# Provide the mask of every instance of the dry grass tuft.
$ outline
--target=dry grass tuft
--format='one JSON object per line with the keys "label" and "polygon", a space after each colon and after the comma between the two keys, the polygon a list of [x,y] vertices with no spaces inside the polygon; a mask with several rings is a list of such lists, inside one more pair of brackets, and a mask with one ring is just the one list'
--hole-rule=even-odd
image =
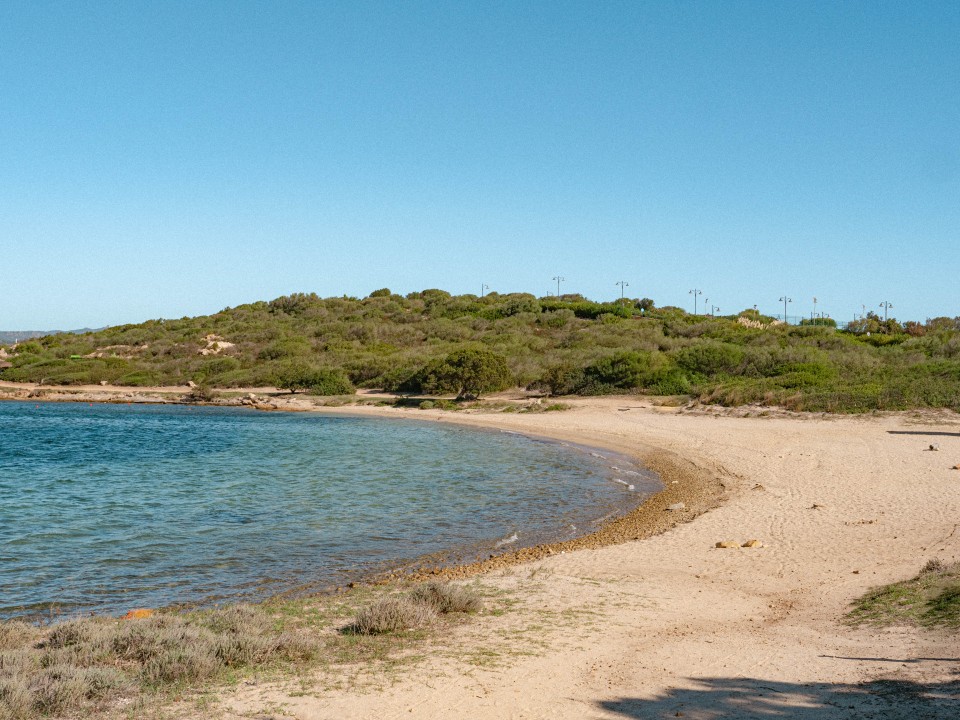
{"label": "dry grass tuft", "polygon": [[41,634],[40,630],[34,626],[18,621],[0,622],[0,651],[19,648],[37,641]]}
{"label": "dry grass tuft", "polygon": [[947,569],[947,565],[938,558],[932,558],[922,567],[919,573],[920,576],[933,573],[939,573]]}
{"label": "dry grass tuft", "polygon": [[467,587],[434,581],[421,585],[413,591],[412,596],[414,600],[433,607],[440,614],[454,613],[472,613],[479,612],[483,606],[482,600],[477,592]]}
{"label": "dry grass tuft", "polygon": [[343,630],[348,633],[367,635],[376,635],[421,628],[433,622],[439,614],[476,612],[482,609],[482,601],[477,593],[471,589],[456,585],[439,582],[429,582],[417,587],[408,595],[395,595],[382,598],[360,611],[353,623]]}
{"label": "dry grass tuft", "polygon": [[205,681],[216,677],[228,668],[261,666],[277,660],[307,661],[320,654],[320,642],[301,632],[282,632],[262,608],[240,605],[184,615],[159,613],[141,620],[116,620],[108,618],[90,618],[65,622],[44,630],[18,622],[0,623],[0,720],[26,720],[40,716],[63,714],[90,714],[115,697]]}
{"label": "dry grass tuft", "polygon": [[430,606],[403,596],[391,596],[379,600],[360,611],[353,625],[347,631],[365,635],[372,635],[388,633],[404,630],[420,628],[432,622],[436,617],[436,611]]}

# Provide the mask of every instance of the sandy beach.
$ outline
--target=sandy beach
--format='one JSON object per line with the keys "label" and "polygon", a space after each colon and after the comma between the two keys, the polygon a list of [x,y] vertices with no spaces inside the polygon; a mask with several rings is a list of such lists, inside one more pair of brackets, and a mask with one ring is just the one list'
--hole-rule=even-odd
{"label": "sandy beach", "polygon": [[[568,411],[535,414],[461,413],[364,407],[327,410],[471,424],[568,440],[630,454],[662,471],[667,487],[687,498],[683,511],[654,510],[662,526],[615,544],[547,552],[521,563],[491,566],[475,576],[481,584],[516,597],[516,608],[501,616],[481,615],[429,647],[426,658],[388,675],[360,670],[349,683],[320,677],[314,687],[250,683],[224,692],[216,713],[235,718],[479,718],[960,717],[960,643],[955,633],[900,627],[881,629],[849,626],[842,619],[851,602],[872,587],[911,577],[932,557],[949,562],[960,559],[960,461],[960,416],[929,412],[843,417],[788,414],[772,410],[760,417],[722,410],[660,407],[641,397],[574,399]],[[745,542],[756,539],[763,547],[718,549],[719,541]]]}
{"label": "sandy beach", "polygon": [[[470,653],[438,656],[390,682],[366,691],[323,691],[315,697],[292,697],[274,688],[240,691],[226,702],[240,715],[279,703],[286,715],[298,718],[371,717],[569,718],[738,717],[956,717],[960,709],[960,642],[955,634],[909,628],[851,628],[842,621],[851,601],[872,587],[913,576],[931,557],[953,562],[960,557],[960,471],[950,469],[960,461],[960,418],[950,413],[849,417],[776,416],[749,418],[682,412],[628,397],[576,401],[572,411],[532,415],[431,415],[442,422],[451,420],[571,439],[642,456],[653,449],[677,455],[723,481],[727,495],[716,508],[654,537],[593,550],[578,550],[484,575],[482,580],[523,596],[525,613],[548,607],[559,621],[536,629],[541,648],[531,656],[511,652],[517,641],[505,639],[502,659],[491,668],[469,663]],[[485,648],[528,627],[530,618],[484,618],[464,629],[455,643]],[[763,548],[717,549],[717,541],[760,539]],[[926,685],[927,695],[902,683]]]}

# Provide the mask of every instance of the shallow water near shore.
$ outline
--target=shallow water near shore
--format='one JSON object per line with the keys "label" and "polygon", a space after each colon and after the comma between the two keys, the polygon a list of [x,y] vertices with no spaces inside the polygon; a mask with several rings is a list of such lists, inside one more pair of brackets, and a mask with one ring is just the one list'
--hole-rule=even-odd
{"label": "shallow water near shore", "polygon": [[621,456],[512,434],[410,420],[375,419],[304,413],[265,413],[235,408],[0,402],[0,617],[122,612],[132,608],[261,599],[281,592],[315,590],[337,585],[438,553],[468,561],[501,550],[586,534],[601,521],[628,512],[659,486],[655,476]]}

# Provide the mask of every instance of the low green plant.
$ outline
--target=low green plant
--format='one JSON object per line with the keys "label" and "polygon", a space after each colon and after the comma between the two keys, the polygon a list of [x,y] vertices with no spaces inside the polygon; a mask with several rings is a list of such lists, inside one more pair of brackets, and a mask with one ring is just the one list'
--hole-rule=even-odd
{"label": "low green plant", "polygon": [[324,396],[352,394],[356,389],[342,371],[336,369],[315,367],[298,364],[292,364],[281,369],[275,376],[276,387],[294,392],[298,390],[305,390],[314,395]]}
{"label": "low green plant", "polygon": [[901,623],[930,627],[960,628],[960,563],[948,565],[935,559],[926,564],[914,578],[873,589],[856,601],[847,616],[848,620],[855,624],[868,624],[884,626]]}

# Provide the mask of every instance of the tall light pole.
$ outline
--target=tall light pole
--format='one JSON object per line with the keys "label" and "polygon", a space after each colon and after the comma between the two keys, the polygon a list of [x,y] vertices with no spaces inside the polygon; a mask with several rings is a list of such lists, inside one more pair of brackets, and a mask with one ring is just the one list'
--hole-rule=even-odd
{"label": "tall light pole", "polygon": [[693,295],[694,303],[694,315],[697,315],[697,296],[702,294],[702,291],[698,289],[691,289],[687,293]]}
{"label": "tall light pole", "polygon": [[894,307],[889,301],[884,301],[880,303],[879,307],[883,307],[885,312],[884,317],[884,321],[887,321],[888,317],[888,311]]}
{"label": "tall light pole", "polygon": [[816,297],[813,297],[813,312],[810,319],[814,319],[816,316],[816,310],[817,302],[818,302]]}
{"label": "tall light pole", "polygon": [[787,303],[793,303],[792,299],[785,295],[778,300],[782,301],[784,304],[784,323],[787,324]]}
{"label": "tall light pole", "polygon": [[489,286],[486,284],[482,284],[481,293],[480,297],[484,297],[486,292],[484,291],[489,290]]}
{"label": "tall light pole", "polygon": [[630,285],[627,281],[625,281],[621,280],[614,284],[620,286],[621,290],[621,300],[625,299],[624,298],[624,288]]}
{"label": "tall light pole", "polygon": [[560,283],[566,280],[565,279],[564,277],[558,275],[558,276],[553,277],[552,279],[557,282],[557,295],[556,295],[559,300],[560,296]]}
{"label": "tall light pole", "polygon": [[711,316],[714,317],[716,316],[716,312],[720,310],[720,308],[716,306],[711,305]]}

